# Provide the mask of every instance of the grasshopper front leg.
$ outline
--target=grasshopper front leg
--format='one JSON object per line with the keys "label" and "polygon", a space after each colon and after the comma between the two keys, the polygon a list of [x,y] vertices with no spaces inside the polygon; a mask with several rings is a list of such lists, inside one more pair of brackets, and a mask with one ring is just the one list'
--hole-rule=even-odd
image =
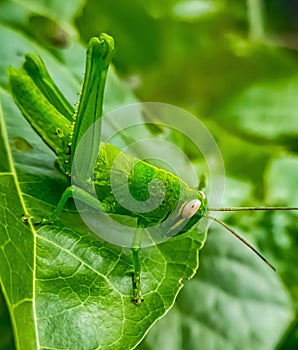
{"label": "grasshopper front leg", "polygon": [[[132,281],[133,287],[133,296],[132,301],[138,306],[144,301],[141,291],[141,264],[139,256],[140,251],[144,226],[138,219],[138,226],[135,231],[132,245],[133,269]],[[72,185],[67,188],[63,193],[58,203],[56,208],[49,218],[50,223],[54,222],[58,218],[62,211],[66,203],[69,198],[74,198],[79,200],[89,205],[90,207],[104,211],[102,206],[98,199],[94,197],[90,194],[84,190],[76,186]],[[42,223],[48,223],[47,219]]]}
{"label": "grasshopper front leg", "polygon": [[141,265],[140,261],[139,254],[141,248],[141,244],[144,225],[140,224],[140,221],[138,221],[138,226],[135,231],[132,247],[133,263],[133,267],[134,269],[132,278],[133,280],[133,296],[132,301],[136,304],[134,305],[140,306],[143,301],[144,300],[141,293]]}

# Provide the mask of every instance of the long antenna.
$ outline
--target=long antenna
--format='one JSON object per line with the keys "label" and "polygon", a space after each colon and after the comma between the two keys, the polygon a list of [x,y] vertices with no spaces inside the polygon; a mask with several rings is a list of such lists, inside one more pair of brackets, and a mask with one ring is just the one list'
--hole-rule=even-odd
{"label": "long antenna", "polygon": [[224,227],[225,228],[237,238],[241,241],[247,246],[257,255],[272,269],[275,271],[276,271],[275,267],[255,248],[247,241],[237,233],[237,232],[227,225],[222,221],[214,217],[207,215],[207,218],[213,220]]}
{"label": "long antenna", "polygon": [[207,211],[247,211],[252,211],[259,210],[257,211],[275,210],[298,210],[298,207],[224,207],[220,208],[207,208]]}

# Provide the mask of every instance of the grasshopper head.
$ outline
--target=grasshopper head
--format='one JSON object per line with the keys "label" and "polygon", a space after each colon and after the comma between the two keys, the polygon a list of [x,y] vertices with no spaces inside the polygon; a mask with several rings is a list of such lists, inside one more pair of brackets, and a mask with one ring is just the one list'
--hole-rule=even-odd
{"label": "grasshopper head", "polygon": [[188,221],[181,230],[178,234],[181,234],[187,231],[199,221],[204,215],[207,209],[208,203],[207,199],[203,191],[197,191],[196,198],[193,199],[188,201],[182,206],[181,213],[181,218]]}
{"label": "grasshopper head", "polygon": [[204,193],[200,191],[191,190],[187,195],[187,199],[183,199],[178,206],[175,211],[171,213],[163,223],[162,221],[161,225],[162,235],[167,236],[172,236],[179,235],[191,229],[204,215],[206,211],[207,207],[207,199]]}

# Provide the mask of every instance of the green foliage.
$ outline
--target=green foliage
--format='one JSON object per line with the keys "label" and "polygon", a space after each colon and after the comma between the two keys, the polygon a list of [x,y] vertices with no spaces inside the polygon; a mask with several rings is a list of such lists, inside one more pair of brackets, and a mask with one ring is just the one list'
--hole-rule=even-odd
{"label": "green foliage", "polygon": [[[199,235],[195,232],[172,239],[169,243],[142,250],[141,260],[143,268],[142,288],[145,299],[144,304],[138,309],[131,301],[132,259],[130,249],[121,249],[98,239],[79,221],[77,214],[70,214],[55,225],[35,228],[24,224],[21,219],[23,213],[40,212],[41,214],[51,212],[66,184],[66,179],[56,170],[53,153],[43,145],[38,137],[16,109],[12,99],[2,90],[2,102],[1,127],[3,139],[1,164],[3,168],[1,179],[1,282],[13,325],[15,345],[19,348],[36,348],[40,347],[79,348],[82,343],[84,348],[90,349],[99,347],[125,349],[134,347],[141,339],[151,325],[171,307],[178,292],[182,288],[181,280],[193,276],[198,264],[198,251],[205,239],[205,234]],[[75,96],[75,89],[79,90],[79,80],[73,89],[71,84],[75,80],[72,72],[65,68],[48,53],[32,41],[4,26],[0,34],[12,39],[20,52],[40,51],[46,60],[52,61],[54,71],[61,70],[62,90],[72,89]],[[119,94],[121,84],[114,84],[112,79],[110,83],[109,97],[113,104],[123,103],[123,95],[129,101],[130,93]],[[29,150],[13,147],[19,143],[10,142],[16,138],[26,140],[30,145]],[[7,55],[6,67],[17,57],[12,49]]]}
{"label": "green foliage", "polygon": [[[289,319],[289,303],[288,296],[281,291],[279,282],[274,275],[270,275],[266,266],[260,267],[259,263],[244,246],[240,246],[234,238],[225,235],[219,230],[213,230],[209,236],[201,255],[202,264],[194,280],[187,284],[178,297],[176,305],[150,332],[140,349],[159,349],[191,350],[199,348],[206,349],[235,349],[241,345],[245,349],[272,349],[277,343],[285,330],[280,324],[286,325]],[[277,318],[280,323],[276,323]]]}
{"label": "green foliage", "polygon": [[[160,246],[141,250],[145,304],[138,308],[131,301],[131,252],[100,240],[91,234],[71,210],[55,226],[36,228],[24,225],[20,219],[24,212],[47,212],[53,209],[65,187],[65,180],[54,166],[55,158],[19,113],[9,94],[5,70],[10,65],[20,67],[27,52],[36,52],[44,58],[52,76],[69,101],[76,102],[84,65],[85,48],[77,41],[78,34],[72,22],[82,8],[84,2],[38,1],[10,1],[0,2],[0,44],[1,58],[0,73],[2,113],[0,127],[0,262],[1,297],[0,302],[0,349],[20,348],[133,349],[149,330],[148,335],[138,349],[153,349],[203,349],[294,349],[298,343],[296,335],[297,319],[297,213],[275,213],[225,214],[221,217],[241,233],[250,233],[249,237],[279,270],[275,275],[244,247],[221,230],[211,227],[207,242],[201,254],[200,268],[194,279],[185,283],[174,307],[149,331],[150,327],[171,308],[181,287],[180,278],[190,278],[197,267],[198,251],[206,237],[193,232],[173,239]],[[89,0],[77,23],[83,39],[105,31],[115,36],[117,49],[115,63],[125,74],[138,73],[141,83],[135,91],[143,99],[170,102],[184,106],[205,117],[204,121],[216,138],[223,154],[228,177],[224,205],[297,205],[297,74],[297,62],[294,53],[247,40],[246,3],[237,1],[200,1],[188,3],[208,3],[203,12],[189,11],[187,2],[170,0],[162,3],[152,0],[145,3],[137,0],[113,2]],[[112,71],[109,77],[104,106],[106,112],[137,100]],[[190,146],[186,146],[200,172],[200,164]],[[283,338],[288,327],[293,327],[287,338]]]}

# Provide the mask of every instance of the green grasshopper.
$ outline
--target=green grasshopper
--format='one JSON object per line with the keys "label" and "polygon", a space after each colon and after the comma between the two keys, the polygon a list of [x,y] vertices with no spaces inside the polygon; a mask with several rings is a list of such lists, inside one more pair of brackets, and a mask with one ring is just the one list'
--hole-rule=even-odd
{"label": "green grasshopper", "polygon": [[[84,154],[76,178],[76,182],[65,189],[56,208],[49,218],[44,218],[40,223],[45,224],[54,222],[59,216],[67,201],[71,197],[110,214],[124,215],[136,218],[137,223],[131,249],[133,258],[132,301],[139,306],[143,300],[141,292],[141,266],[139,256],[142,238],[142,229],[158,225],[161,236],[169,236],[186,232],[204,217],[212,219],[221,224],[247,245],[273,269],[272,265],[253,247],[228,226],[219,220],[208,215],[208,211],[254,210],[255,208],[208,208],[207,198],[201,188],[197,189],[190,188],[187,184],[178,177],[170,172],[158,168],[146,162],[125,154],[125,161],[133,165],[132,170],[129,174],[124,174],[124,170],[120,167],[116,169],[120,176],[125,175],[128,181],[130,192],[136,200],[142,202],[148,198],[148,186],[154,179],[163,183],[163,199],[158,207],[150,211],[140,213],[126,208],[119,204],[113,194],[111,186],[110,173],[115,159],[122,151],[111,144],[101,142],[101,122],[103,107],[103,98],[107,74],[114,50],[114,41],[110,36],[103,34],[98,38],[92,38],[88,45],[84,80],[77,111],[73,109],[53,81],[40,57],[32,54],[28,54],[22,68],[9,67],[8,73],[11,91],[16,103],[23,114],[32,126],[57,156],[57,164],[61,171],[69,178],[74,161],[74,156],[85,133],[93,125],[97,125],[92,130],[89,141],[84,145]],[[157,186],[151,189],[153,197],[160,197],[161,188]],[[284,209],[289,210],[298,208],[257,208],[259,210]],[[174,214],[169,224],[163,225],[170,214]],[[94,187],[98,199],[91,193]]]}

